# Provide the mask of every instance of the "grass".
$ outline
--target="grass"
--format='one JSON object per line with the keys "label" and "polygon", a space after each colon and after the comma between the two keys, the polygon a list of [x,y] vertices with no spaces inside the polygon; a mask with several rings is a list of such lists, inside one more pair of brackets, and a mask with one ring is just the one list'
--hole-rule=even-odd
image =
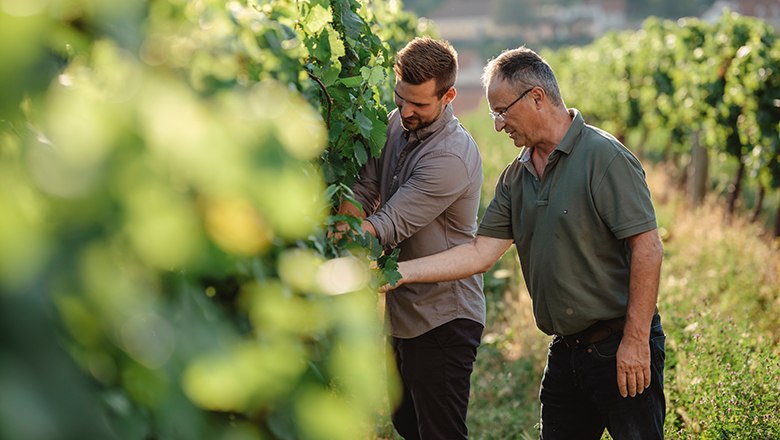
{"label": "grass", "polygon": [[721,200],[710,199],[702,208],[690,210],[678,194],[671,191],[663,173],[658,173],[649,181],[659,200],[658,212],[665,243],[666,255],[661,286],[660,307],[666,318],[667,344],[666,387],[669,410],[665,429],[669,438],[694,439],[720,439],[724,438],[769,439],[780,438],[780,333],[780,259],[777,242],[768,241],[762,228],[739,217],[726,225]]}

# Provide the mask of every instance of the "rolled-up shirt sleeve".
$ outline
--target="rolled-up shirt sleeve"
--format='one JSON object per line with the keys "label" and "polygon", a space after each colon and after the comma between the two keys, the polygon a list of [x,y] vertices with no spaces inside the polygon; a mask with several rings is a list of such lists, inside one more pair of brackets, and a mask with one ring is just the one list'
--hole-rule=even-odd
{"label": "rolled-up shirt sleeve", "polygon": [[470,183],[467,167],[462,159],[449,152],[438,152],[429,155],[418,164],[410,178],[402,184],[380,210],[367,218],[375,228],[380,242],[383,246],[394,247],[430,223],[435,219],[466,191]]}

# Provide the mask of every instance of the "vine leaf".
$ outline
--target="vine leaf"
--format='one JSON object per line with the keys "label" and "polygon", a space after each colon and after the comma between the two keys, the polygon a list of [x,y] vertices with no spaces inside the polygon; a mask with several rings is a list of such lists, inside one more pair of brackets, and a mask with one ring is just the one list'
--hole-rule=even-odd
{"label": "vine leaf", "polygon": [[402,277],[398,270],[398,257],[400,253],[400,248],[395,248],[389,255],[385,253],[377,260],[382,274],[386,282],[393,286],[395,286]]}
{"label": "vine leaf", "polygon": [[361,110],[356,113],[355,122],[356,122],[361,134],[363,137],[370,138],[373,125],[372,121],[365,115],[363,110]]}
{"label": "vine leaf", "polygon": [[351,88],[355,88],[360,86],[361,85],[362,85],[364,80],[362,76],[358,75],[354,76],[345,78],[340,78],[338,82],[339,82],[347,87]]}

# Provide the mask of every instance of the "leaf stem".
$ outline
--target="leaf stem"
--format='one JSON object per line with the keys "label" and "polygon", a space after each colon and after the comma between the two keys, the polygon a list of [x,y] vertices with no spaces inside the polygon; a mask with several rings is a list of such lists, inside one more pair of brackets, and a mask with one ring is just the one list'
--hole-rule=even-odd
{"label": "leaf stem", "polygon": [[326,126],[330,131],[330,127],[332,111],[333,100],[328,91],[324,83],[316,76],[312,72],[307,72],[310,78],[316,82],[319,85],[326,97],[328,106],[327,109],[327,115]]}

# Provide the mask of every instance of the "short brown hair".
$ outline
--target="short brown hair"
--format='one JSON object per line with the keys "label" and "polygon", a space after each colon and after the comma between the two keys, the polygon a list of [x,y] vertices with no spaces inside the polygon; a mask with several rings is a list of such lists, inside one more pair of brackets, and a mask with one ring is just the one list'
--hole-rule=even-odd
{"label": "short brown hair", "polygon": [[419,85],[434,78],[437,88],[437,95],[440,99],[455,83],[457,75],[457,53],[448,41],[436,40],[426,37],[417,37],[411,41],[402,49],[398,53],[394,65],[394,69],[397,79],[415,85]]}

